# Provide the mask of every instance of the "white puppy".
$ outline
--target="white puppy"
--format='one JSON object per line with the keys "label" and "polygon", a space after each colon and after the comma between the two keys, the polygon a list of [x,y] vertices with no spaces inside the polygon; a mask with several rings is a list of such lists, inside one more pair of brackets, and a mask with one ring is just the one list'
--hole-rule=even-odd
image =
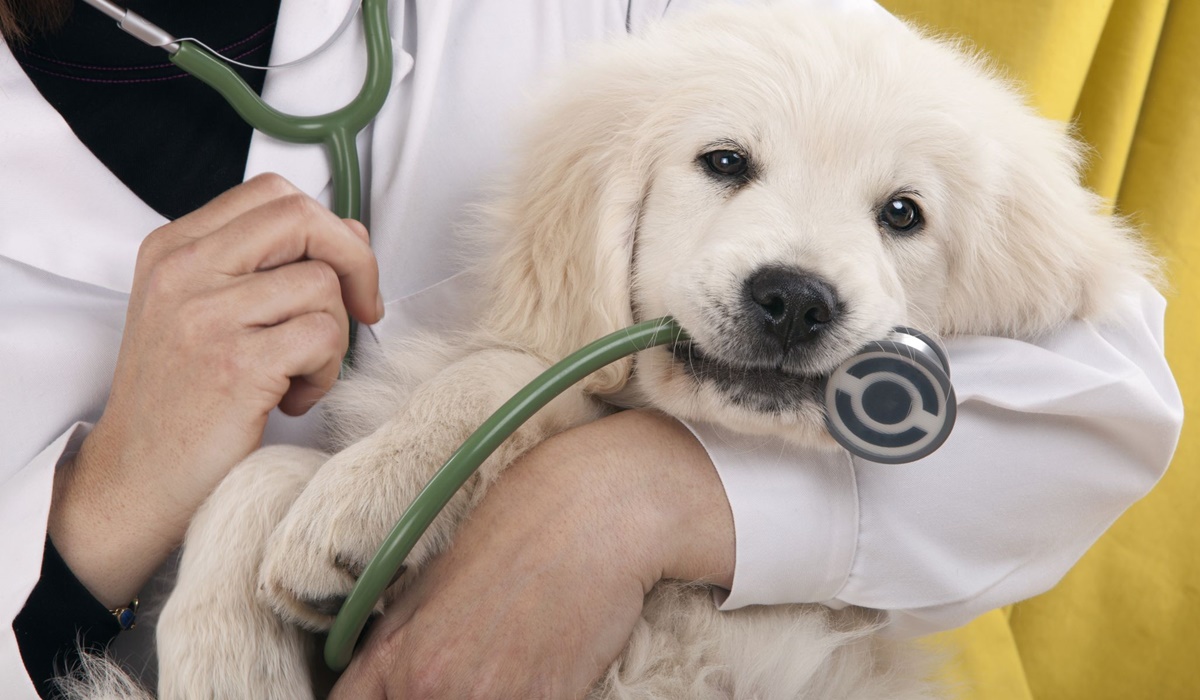
{"label": "white puppy", "polygon": [[[539,115],[508,190],[488,211],[498,252],[482,275],[493,303],[469,339],[428,339],[390,348],[335,391],[336,455],[282,448],[263,450],[232,473],[197,516],[187,540],[178,586],[158,624],[162,698],[311,698],[309,633],[326,628],[354,579],[413,496],[464,438],[517,389],[571,349],[639,320],[671,314],[684,326],[692,342],[645,352],[595,373],[524,426],[457,495],[413,553],[393,595],[450,540],[458,523],[510,460],[550,435],[604,414],[614,402],[832,450],[816,388],[820,378],[869,341],[902,324],[938,334],[1038,335],[1071,318],[1103,315],[1128,281],[1153,272],[1153,262],[1120,222],[1099,213],[1100,201],[1079,185],[1080,148],[1059,124],[1040,118],[977,58],[878,13],[833,14],[783,4],[707,11],[600,50],[566,75],[531,112]],[[591,693],[597,698],[917,698],[933,694],[909,654],[874,638],[875,615],[793,605],[718,614],[706,590],[662,583],[647,597],[644,618],[625,652]]]}

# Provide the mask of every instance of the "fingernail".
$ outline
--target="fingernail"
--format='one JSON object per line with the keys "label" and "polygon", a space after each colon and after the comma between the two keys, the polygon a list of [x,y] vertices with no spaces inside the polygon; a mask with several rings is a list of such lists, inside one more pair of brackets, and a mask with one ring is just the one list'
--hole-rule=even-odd
{"label": "fingernail", "polygon": [[377,293],[376,306],[377,318],[382,319],[385,313],[385,306],[381,295]]}

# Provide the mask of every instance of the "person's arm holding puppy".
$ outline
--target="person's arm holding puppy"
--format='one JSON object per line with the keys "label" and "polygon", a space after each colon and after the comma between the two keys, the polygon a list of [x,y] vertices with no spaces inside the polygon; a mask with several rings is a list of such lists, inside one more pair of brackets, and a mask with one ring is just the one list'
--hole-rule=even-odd
{"label": "person's arm holding puppy", "polygon": [[733,524],[722,486],[703,448],[678,421],[652,412],[626,411],[563,433],[534,448],[508,468],[456,534],[454,541],[373,628],[334,692],[333,698],[579,698],[627,644],[649,589],[662,579],[694,580],[726,588],[731,584],[734,564]]}
{"label": "person's arm holding puppy", "polygon": [[536,448],[508,469],[457,535],[454,543],[376,626],[335,690],[334,698],[464,697],[480,691],[489,697],[580,697],[619,653],[639,616],[643,594],[660,579],[697,580],[731,590],[722,609],[754,604],[809,603],[871,607],[889,612],[889,634],[907,636],[951,628],[999,606],[1030,597],[1053,586],[1112,521],[1156,482],[1170,458],[1182,419],[1179,396],[1161,353],[1162,299],[1148,287],[1129,306],[1121,324],[1105,326],[1076,322],[1036,344],[997,338],[964,338],[948,344],[960,403],[956,433],[939,452],[910,465],[878,465],[830,452],[803,451],[764,438],[741,438],[694,425],[710,452],[676,421],[648,412],[627,412],[569,431]]}

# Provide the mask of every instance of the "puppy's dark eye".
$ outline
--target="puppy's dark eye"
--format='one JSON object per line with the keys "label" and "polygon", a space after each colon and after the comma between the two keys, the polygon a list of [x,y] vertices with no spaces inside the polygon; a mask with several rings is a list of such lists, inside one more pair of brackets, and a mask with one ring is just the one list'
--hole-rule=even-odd
{"label": "puppy's dark eye", "polygon": [[894,197],[884,205],[879,214],[879,219],[882,224],[893,231],[899,233],[911,233],[923,223],[923,217],[920,209],[914,201],[907,197]]}
{"label": "puppy's dark eye", "polygon": [[742,154],[732,150],[715,150],[701,155],[701,160],[712,173],[725,177],[744,177],[747,173],[749,166],[749,159]]}

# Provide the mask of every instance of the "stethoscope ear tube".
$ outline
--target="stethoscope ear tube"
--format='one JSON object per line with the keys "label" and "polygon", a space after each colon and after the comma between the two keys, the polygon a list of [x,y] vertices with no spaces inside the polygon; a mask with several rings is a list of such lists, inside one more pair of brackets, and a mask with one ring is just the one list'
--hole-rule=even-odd
{"label": "stethoscope ear tube", "polygon": [[939,448],[949,436],[956,418],[956,398],[950,380],[947,354],[938,342],[920,331],[906,327],[895,327],[887,339],[869,343],[855,355],[844,362],[824,381],[827,427],[833,439],[857,457],[884,464],[901,464],[921,459]]}

